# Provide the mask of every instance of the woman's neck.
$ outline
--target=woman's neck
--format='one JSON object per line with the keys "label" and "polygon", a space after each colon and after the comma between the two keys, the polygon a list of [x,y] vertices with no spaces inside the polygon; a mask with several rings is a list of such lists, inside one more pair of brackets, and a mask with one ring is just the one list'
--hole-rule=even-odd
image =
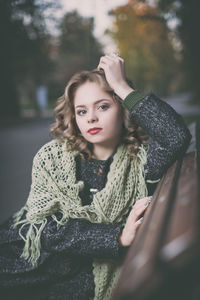
{"label": "woman's neck", "polygon": [[118,143],[116,144],[110,144],[109,142],[109,145],[94,144],[93,147],[93,151],[92,158],[99,160],[106,160],[113,154],[116,149],[118,145]]}

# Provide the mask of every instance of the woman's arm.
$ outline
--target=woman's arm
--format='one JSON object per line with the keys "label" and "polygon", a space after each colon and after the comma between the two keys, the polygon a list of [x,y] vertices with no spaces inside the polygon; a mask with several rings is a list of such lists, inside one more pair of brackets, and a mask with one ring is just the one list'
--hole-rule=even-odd
{"label": "woman's arm", "polygon": [[151,93],[145,96],[145,95],[131,88],[126,81],[124,60],[116,54],[109,54],[101,58],[97,69],[103,69],[105,72],[106,79],[115,92],[122,100],[122,105],[130,111],[132,117],[136,122],[150,137],[146,169],[146,180],[155,180],[160,178],[166,170],[186,149],[189,144],[191,137],[190,133],[186,126],[182,117],[169,105]]}
{"label": "woman's arm", "polygon": [[[57,223],[50,217],[48,217],[48,221],[41,235],[41,254],[39,263],[42,263],[48,259],[50,255],[55,255],[55,253],[64,253],[68,258],[73,257],[105,258],[113,259],[119,257],[121,253],[120,246],[118,242],[118,238],[122,229],[122,224],[95,224],[83,219],[71,219],[57,229]],[[12,262],[19,263],[19,267],[21,266],[23,270],[29,270],[33,268],[27,261],[20,257],[24,246],[24,242],[19,234],[18,228],[13,228],[12,225],[12,218],[0,226],[0,245],[1,249],[0,254],[0,261],[3,261],[3,255],[5,255],[4,259],[6,259],[12,269]],[[21,232],[23,236],[25,236],[30,226],[25,226]],[[11,256],[7,255],[10,250]],[[58,219],[60,214],[56,214]]]}
{"label": "woman's arm", "polygon": [[[82,267],[87,266],[92,263],[93,258],[111,259],[122,258],[125,253],[120,245],[118,241],[119,235],[121,231],[121,225],[116,225],[94,224],[85,220],[77,219],[71,219],[58,229],[56,222],[49,217],[47,224],[42,233],[41,240],[41,248],[40,257],[34,266],[21,256],[24,246],[24,242],[20,236],[17,228],[12,228],[13,222],[12,218],[0,226],[0,288],[17,287],[26,287],[28,288],[55,280],[55,276],[70,276]],[[29,227],[24,227],[21,234],[25,235]]]}
{"label": "woman's arm", "polygon": [[43,250],[51,253],[60,252],[65,252],[69,257],[74,256],[111,259],[119,257],[120,251],[119,243],[118,242],[118,238],[122,228],[121,224],[116,225],[112,224],[95,224],[83,219],[70,219],[67,223],[61,226],[58,230],[57,225],[54,220],[50,220],[44,229],[41,239],[42,246]]}
{"label": "woman's arm", "polygon": [[145,167],[146,175],[146,179],[154,180],[160,178],[171,164],[185,151],[189,144],[191,137],[190,133],[184,122],[183,118],[169,105],[151,93],[145,96],[140,93],[133,91],[125,98],[123,104],[130,112],[132,117],[136,122],[150,137],[149,146],[147,156],[147,164]]}

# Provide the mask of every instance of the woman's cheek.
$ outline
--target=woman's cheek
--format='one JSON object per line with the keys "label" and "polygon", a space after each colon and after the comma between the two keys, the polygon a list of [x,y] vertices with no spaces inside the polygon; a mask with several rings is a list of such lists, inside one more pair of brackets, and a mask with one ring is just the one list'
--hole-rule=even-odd
{"label": "woman's cheek", "polygon": [[77,122],[76,122],[79,129],[82,134],[83,131],[83,125],[81,121],[82,120],[77,120]]}

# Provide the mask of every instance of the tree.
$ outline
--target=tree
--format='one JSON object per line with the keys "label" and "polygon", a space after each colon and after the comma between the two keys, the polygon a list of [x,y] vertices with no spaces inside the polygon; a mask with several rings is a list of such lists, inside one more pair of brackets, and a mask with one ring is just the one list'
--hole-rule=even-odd
{"label": "tree", "polygon": [[43,22],[42,11],[47,8],[48,3],[44,4],[40,4],[35,0],[1,0],[0,5],[0,21],[1,19],[0,34],[1,43],[0,52],[0,60],[1,68],[0,72],[1,90],[1,106],[0,115],[4,117],[16,117],[20,115],[19,94],[19,86],[24,84],[28,77],[34,82],[41,82],[46,71],[49,62],[48,55],[48,36],[45,30],[45,26]]}
{"label": "tree", "polygon": [[75,72],[85,69],[92,69],[96,67],[98,63],[99,58],[102,54],[102,46],[94,36],[93,33],[94,22],[93,18],[86,18],[79,15],[77,11],[73,11],[66,14],[63,18],[59,27],[60,29],[60,35],[58,41],[57,66],[58,79],[60,83],[63,87],[69,79]]}
{"label": "tree", "polygon": [[117,8],[110,14],[115,17],[114,24],[114,28],[109,33],[117,44],[120,54],[125,58],[127,71],[128,76],[133,79],[133,82],[137,88],[150,90],[149,89],[156,90],[157,93],[167,94],[169,91],[174,89],[174,81],[176,74],[176,67],[177,63],[174,54],[174,50],[170,41],[166,24],[163,18],[159,16],[156,8],[145,3],[140,3],[136,0],[131,0],[125,5]]}
{"label": "tree", "polygon": [[186,88],[192,91],[194,96],[194,99],[199,102],[200,100],[200,86],[199,82],[200,74],[200,57],[199,55],[200,51],[200,47],[199,30],[200,26],[199,9],[199,0],[157,0],[157,6],[166,19],[167,20],[172,17],[174,17],[178,20],[176,28],[171,30],[175,32],[177,37],[181,42],[181,50],[183,66],[183,70],[185,74],[185,82]]}

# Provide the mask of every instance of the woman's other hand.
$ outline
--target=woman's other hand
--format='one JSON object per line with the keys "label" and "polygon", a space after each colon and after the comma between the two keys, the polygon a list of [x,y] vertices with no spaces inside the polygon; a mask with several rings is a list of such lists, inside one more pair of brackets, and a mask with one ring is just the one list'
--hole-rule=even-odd
{"label": "woman's other hand", "polygon": [[140,226],[142,222],[142,215],[144,214],[148,207],[151,201],[151,196],[149,197],[145,197],[137,201],[136,202],[129,214],[126,224],[122,231],[121,235],[119,237],[119,242],[121,246],[130,246],[134,239],[137,231]]}
{"label": "woman's other hand", "polygon": [[103,69],[105,73],[106,79],[108,83],[110,86],[114,91],[122,100],[125,99],[128,94],[134,90],[128,85],[128,84],[126,80],[125,71],[125,65],[124,61],[118,54],[112,53],[101,57],[100,60],[99,64],[97,68],[98,70]]}

